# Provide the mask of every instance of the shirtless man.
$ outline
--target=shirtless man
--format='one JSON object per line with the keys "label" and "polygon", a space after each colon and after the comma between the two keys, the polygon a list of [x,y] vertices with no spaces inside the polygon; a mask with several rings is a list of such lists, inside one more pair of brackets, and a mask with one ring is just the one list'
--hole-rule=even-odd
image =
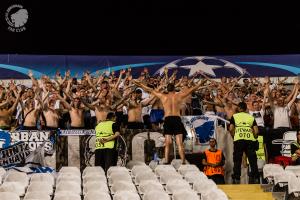
{"label": "shirtless man", "polygon": [[109,92],[107,89],[103,89],[100,94],[97,100],[91,104],[88,103],[84,101],[82,101],[84,105],[88,107],[90,109],[94,111],[95,111],[96,118],[97,120],[97,124],[99,124],[101,122],[106,120],[108,112],[112,111],[111,110],[111,97]]}
{"label": "shirtless man", "polygon": [[[6,100],[3,104],[1,101],[0,114],[0,129],[5,130],[10,130],[12,121],[12,117],[14,112],[16,109],[20,99],[22,92],[19,92],[17,97],[16,99],[8,98]],[[13,101],[13,105],[12,103]]]}
{"label": "shirtless man", "polygon": [[59,126],[59,121],[61,117],[61,114],[60,109],[55,107],[56,102],[58,97],[57,94],[58,94],[56,91],[56,93],[52,95],[52,96],[48,98],[48,95],[45,97],[49,99],[43,105],[43,112],[46,122],[46,130],[56,130]]}
{"label": "shirtless man", "polygon": [[178,148],[180,157],[183,163],[185,163],[185,155],[183,143],[183,138],[186,131],[180,117],[180,110],[179,105],[181,105],[185,98],[191,94],[195,90],[199,89],[203,82],[198,83],[196,86],[183,90],[180,92],[175,92],[175,87],[173,83],[169,83],[167,86],[167,94],[154,90],[146,86],[139,82],[135,81],[134,82],[137,86],[141,87],[145,90],[150,92],[161,100],[164,109],[165,115],[164,129],[165,139],[165,162],[169,164],[169,156],[170,146],[172,143],[172,135],[175,135],[176,141]]}
{"label": "shirtless man", "polygon": [[145,106],[141,101],[141,95],[142,91],[140,90],[136,90],[133,94],[132,92],[131,98],[125,103],[128,108],[128,118],[127,129],[144,129],[144,125],[142,119],[142,107]]}
{"label": "shirtless man", "polygon": [[37,123],[38,119],[40,116],[41,109],[41,105],[39,101],[36,102],[35,99],[31,98],[29,98],[25,101],[24,110],[23,108],[24,112],[23,126],[23,130],[37,130]]}
{"label": "shirtless man", "polygon": [[84,128],[85,124],[84,123],[84,111],[86,109],[82,106],[81,101],[79,97],[76,97],[73,99],[72,100],[71,104],[70,104],[63,98],[59,95],[58,96],[59,100],[61,100],[61,101],[65,107],[69,112],[71,120],[71,129],[80,129]]}

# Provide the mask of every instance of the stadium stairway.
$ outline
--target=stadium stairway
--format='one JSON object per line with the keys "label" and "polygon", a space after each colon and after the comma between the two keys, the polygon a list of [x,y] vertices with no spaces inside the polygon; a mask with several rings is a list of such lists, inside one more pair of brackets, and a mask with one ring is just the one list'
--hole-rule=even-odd
{"label": "stadium stairway", "polygon": [[224,191],[230,200],[277,200],[281,199],[280,200],[284,199],[284,193],[281,192],[277,193],[267,192],[267,191],[263,185],[257,184],[244,184],[236,185],[228,184],[226,185],[218,185],[218,188]]}

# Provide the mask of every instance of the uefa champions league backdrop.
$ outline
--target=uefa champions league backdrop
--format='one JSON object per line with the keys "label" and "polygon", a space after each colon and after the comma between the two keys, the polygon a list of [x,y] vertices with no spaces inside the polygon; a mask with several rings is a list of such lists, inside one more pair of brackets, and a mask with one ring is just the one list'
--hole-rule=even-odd
{"label": "uefa champions league backdrop", "polygon": [[58,70],[63,75],[65,71],[70,69],[72,76],[78,75],[79,78],[87,71],[94,74],[98,71],[102,72],[109,71],[117,71],[131,67],[134,78],[142,72],[146,67],[151,75],[160,75],[163,71],[163,67],[167,67],[171,70],[177,69],[179,77],[181,75],[191,76],[200,71],[213,78],[219,78],[223,76],[230,77],[238,76],[246,71],[245,77],[253,76],[257,77],[272,76],[270,77],[295,76],[300,73],[300,54],[294,55],[247,55],[225,56],[91,56],[57,55],[15,55],[9,54],[5,55],[0,55],[0,79],[28,79],[28,71],[31,70],[35,77],[39,78],[43,75],[54,77]]}

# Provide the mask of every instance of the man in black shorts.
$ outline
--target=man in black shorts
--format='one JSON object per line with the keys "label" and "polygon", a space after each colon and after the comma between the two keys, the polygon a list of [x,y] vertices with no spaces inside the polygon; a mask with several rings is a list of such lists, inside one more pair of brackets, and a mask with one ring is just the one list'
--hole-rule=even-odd
{"label": "man in black shorts", "polygon": [[141,87],[145,90],[150,92],[161,100],[164,109],[165,117],[164,123],[165,145],[165,162],[167,163],[171,162],[169,160],[170,147],[172,143],[172,135],[175,135],[176,141],[177,147],[178,145],[179,155],[184,165],[185,161],[185,153],[183,143],[183,139],[186,134],[186,131],[182,122],[181,123],[180,110],[180,105],[185,102],[186,97],[187,97],[194,91],[200,88],[203,82],[198,83],[193,87],[183,89],[179,92],[175,92],[175,86],[172,82],[167,85],[167,93],[160,92],[144,85],[140,82],[134,81],[137,86]]}

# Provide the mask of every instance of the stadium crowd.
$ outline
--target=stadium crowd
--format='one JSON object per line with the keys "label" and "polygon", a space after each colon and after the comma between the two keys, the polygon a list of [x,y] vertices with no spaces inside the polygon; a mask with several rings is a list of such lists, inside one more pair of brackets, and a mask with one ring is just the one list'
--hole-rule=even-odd
{"label": "stadium crowd", "polygon": [[271,145],[271,141],[282,137],[284,132],[299,128],[300,109],[299,86],[299,81],[296,77],[291,85],[284,84],[288,78],[278,79],[277,83],[272,83],[269,77],[265,77],[263,81],[257,78],[243,78],[244,74],[239,77],[222,77],[220,82],[214,80],[199,71],[192,77],[185,76],[178,78],[176,69],[171,72],[166,68],[163,75],[150,76],[146,67],[135,80],[132,76],[131,69],[126,70],[121,70],[118,74],[114,72],[101,74],[97,72],[92,76],[88,71],[80,78],[71,76],[71,72],[67,70],[63,76],[58,71],[53,79],[45,75],[37,80],[29,70],[28,75],[32,82],[32,87],[27,87],[12,80],[6,85],[0,84],[0,129],[7,130],[51,130],[59,128],[64,129],[94,129],[98,123],[105,120],[109,112],[115,112],[116,122],[121,128],[134,129],[151,129],[158,130],[162,128],[165,111],[160,98],[152,92],[167,93],[167,87],[169,83],[173,83],[175,92],[184,92],[194,87],[187,96],[182,99],[179,110],[181,115],[199,115],[208,113],[217,115],[229,121],[237,111],[238,104],[244,101],[247,105],[247,111],[254,117],[259,130],[259,134],[264,136],[264,142],[267,147],[269,160],[280,154],[280,150]]}

